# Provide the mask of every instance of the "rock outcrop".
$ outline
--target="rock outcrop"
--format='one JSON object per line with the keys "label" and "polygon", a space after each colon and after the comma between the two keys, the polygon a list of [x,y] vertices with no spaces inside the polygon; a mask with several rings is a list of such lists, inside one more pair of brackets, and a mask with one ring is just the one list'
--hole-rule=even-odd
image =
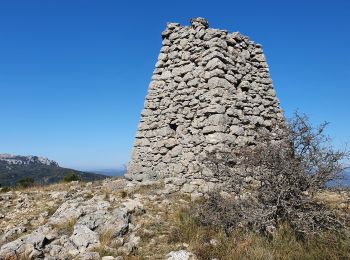
{"label": "rock outcrop", "polygon": [[253,145],[257,137],[261,134],[268,134],[274,126],[284,122],[283,113],[279,106],[270,77],[268,67],[261,46],[237,32],[232,33],[222,30],[209,28],[208,22],[202,18],[191,19],[191,26],[182,26],[176,23],[169,23],[162,35],[162,46],[151,81],[138,128],[132,154],[132,159],[129,164],[127,177],[135,180],[156,179],[171,176],[183,176],[191,179],[200,176],[200,158],[205,157],[207,153],[218,151],[227,151],[233,148],[248,145]]}
{"label": "rock outcrop", "polygon": [[[111,254],[115,255],[129,253],[135,248],[138,239],[133,232],[131,215],[143,206],[140,201],[129,198],[125,206],[121,202],[121,198],[107,195],[110,191],[104,186],[108,183],[116,187],[117,183],[125,184],[125,180],[121,180],[116,183],[106,182],[101,186],[90,183],[86,185],[76,182],[71,184],[58,186],[67,190],[61,191],[59,189],[51,191],[34,190],[30,192],[9,192],[0,196],[0,200],[6,200],[0,222],[0,259],[23,259],[20,257],[28,257],[25,259],[70,259],[74,257],[78,259],[101,259],[97,249],[104,243],[113,241],[121,245],[110,248]],[[15,205],[19,200],[23,204]],[[51,190],[55,186],[46,188]],[[95,195],[91,194],[95,189]],[[50,211],[54,212],[51,216]],[[102,235],[106,238],[101,239]]]}
{"label": "rock outcrop", "polygon": [[0,154],[0,161],[7,163],[9,165],[21,165],[40,164],[50,166],[54,166],[59,167],[58,163],[52,160],[47,159],[49,158],[35,156],[29,155],[31,156],[23,156],[7,154]]}
{"label": "rock outcrop", "polygon": [[[123,179],[107,179],[102,182],[84,183],[75,182],[35,188],[28,190],[0,193],[0,256],[0,260],[31,259],[59,260],[64,259],[116,259],[120,260],[141,250],[140,244],[143,244],[142,254],[148,254],[149,259],[164,259],[169,251],[165,253],[159,252],[155,247],[167,248],[167,241],[158,237],[158,232],[170,233],[173,223],[165,221],[170,211],[174,214],[174,209],[187,204],[191,198],[191,193],[187,193],[187,201],[178,198],[184,184],[181,180],[172,179],[142,183]],[[174,252],[169,253],[169,259],[183,259],[178,256],[191,256],[184,251]],[[195,197],[204,195],[196,191]],[[179,248],[175,245],[169,248],[174,250]]]}
{"label": "rock outcrop", "polygon": [[[193,260],[198,259],[194,253],[199,254],[194,250],[199,244],[190,245],[181,239],[180,230],[188,232],[179,228],[187,221],[181,213],[184,209],[188,209],[208,197],[205,193],[214,188],[198,178],[187,183],[181,178],[172,177],[159,180],[138,182],[121,179],[111,179],[87,183],[76,182],[39,187],[23,190],[14,190],[0,194],[0,260],[41,259],[47,260],[76,259],[102,259],[106,260],[145,259]],[[349,191],[340,193],[330,192],[319,194],[321,200],[337,201],[336,207],[342,209],[348,209],[350,198]],[[202,243],[210,243],[210,248],[214,248],[219,245],[220,241],[207,238]],[[221,193],[222,196],[234,198],[234,194]],[[193,237],[193,242],[198,238]]]}

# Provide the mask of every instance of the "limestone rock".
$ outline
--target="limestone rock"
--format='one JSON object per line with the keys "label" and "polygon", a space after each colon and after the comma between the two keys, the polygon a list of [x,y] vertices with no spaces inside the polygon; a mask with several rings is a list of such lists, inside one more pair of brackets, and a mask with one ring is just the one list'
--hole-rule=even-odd
{"label": "limestone rock", "polygon": [[[169,23],[162,35],[162,45],[149,88],[137,133],[132,155],[132,159],[128,166],[127,179],[141,181],[166,178],[176,176],[194,179],[203,175],[208,178],[214,177],[200,167],[201,163],[198,159],[209,152],[231,151],[245,145],[253,145],[259,136],[271,132],[277,124],[284,124],[283,112],[280,108],[269,73],[267,64],[260,45],[256,44],[247,37],[237,32],[229,33],[225,30],[208,28],[208,21],[201,17],[191,19],[190,26],[183,26],[177,23]],[[170,194],[177,189],[173,186],[169,186],[159,194]],[[190,186],[180,187],[188,191]]]}
{"label": "limestone rock", "polygon": [[105,256],[100,259],[102,260],[115,260],[116,258],[112,256]]}
{"label": "limestone rock", "polygon": [[80,251],[85,252],[86,248],[91,248],[99,244],[99,237],[97,233],[91,230],[87,227],[82,225],[76,225],[74,228],[73,234],[70,238],[74,244],[78,247]]}
{"label": "limestone rock", "polygon": [[193,260],[198,259],[193,254],[185,250],[181,250],[179,251],[173,251],[169,253],[166,257],[167,260]]}
{"label": "limestone rock", "polygon": [[125,207],[128,213],[129,212],[134,212],[136,211],[141,212],[145,209],[143,209],[143,204],[137,199],[130,199],[123,203],[123,204]]}
{"label": "limestone rock", "polygon": [[200,17],[198,18],[192,18],[190,21],[193,27],[197,28],[198,27],[204,27],[205,29],[209,27],[208,21],[205,19]]}

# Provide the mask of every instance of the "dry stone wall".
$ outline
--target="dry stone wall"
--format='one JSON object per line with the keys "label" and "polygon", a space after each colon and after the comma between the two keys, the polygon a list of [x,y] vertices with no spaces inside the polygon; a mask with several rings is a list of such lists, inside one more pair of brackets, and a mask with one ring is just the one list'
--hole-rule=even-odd
{"label": "dry stone wall", "polygon": [[209,152],[232,150],[247,145],[252,145],[258,136],[262,133],[269,133],[274,125],[284,121],[283,113],[279,106],[270,77],[268,67],[261,46],[237,32],[229,33],[225,30],[214,29],[208,28],[208,22],[202,18],[191,19],[191,26],[182,26],[177,23],[169,23],[162,35],[162,46],[145,101],[132,153],[132,159],[129,164],[127,178],[138,180],[155,179],[172,176],[180,176],[188,178],[196,178],[203,174],[199,160]]}

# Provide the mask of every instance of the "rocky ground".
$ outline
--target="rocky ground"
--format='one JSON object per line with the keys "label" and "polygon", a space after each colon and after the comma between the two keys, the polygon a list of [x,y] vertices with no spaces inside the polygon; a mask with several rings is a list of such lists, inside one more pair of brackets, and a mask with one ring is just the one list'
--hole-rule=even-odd
{"label": "rocky ground", "polygon": [[0,193],[0,259],[45,259],[49,260],[60,259],[193,259],[192,253],[186,251],[187,244],[169,244],[166,238],[172,228],[172,213],[177,209],[187,204],[192,200],[201,197],[202,193],[197,191],[199,186],[203,190],[209,188],[199,181],[187,185],[180,179],[169,179],[164,182],[146,182],[140,183],[128,181],[124,179],[117,179],[85,183],[74,182],[67,184],[61,184]]}
{"label": "rocky ground", "polygon": [[[81,182],[75,182],[0,193],[0,260],[24,259],[44,259],[48,260],[63,259],[102,259],[106,260],[119,259],[159,259],[182,260],[197,259],[192,253],[190,245],[172,240],[172,232],[175,228],[176,218],[176,213],[181,208],[191,205],[192,201],[199,199],[213,186],[200,180],[193,180],[189,183],[179,178],[170,178],[163,181],[156,181],[134,182],[123,179],[112,179],[87,183]],[[349,207],[349,197],[344,201],[344,193],[326,192],[319,195],[320,199],[325,200],[336,207]]]}

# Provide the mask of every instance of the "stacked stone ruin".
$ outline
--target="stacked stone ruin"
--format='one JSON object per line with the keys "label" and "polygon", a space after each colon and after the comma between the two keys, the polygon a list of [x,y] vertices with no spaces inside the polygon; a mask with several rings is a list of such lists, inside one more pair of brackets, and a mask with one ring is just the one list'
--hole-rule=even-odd
{"label": "stacked stone ruin", "polygon": [[261,46],[237,32],[229,33],[225,30],[214,29],[208,28],[208,22],[202,18],[191,19],[191,26],[182,26],[177,23],[169,23],[162,35],[162,45],[145,101],[132,153],[132,159],[129,164],[127,177],[134,180],[157,179],[166,177],[179,176],[190,179],[202,176],[201,160],[206,154],[218,151],[229,151],[247,145],[253,145],[258,135],[271,132],[273,126],[284,121],[283,112],[280,108],[269,73],[268,67]]}

